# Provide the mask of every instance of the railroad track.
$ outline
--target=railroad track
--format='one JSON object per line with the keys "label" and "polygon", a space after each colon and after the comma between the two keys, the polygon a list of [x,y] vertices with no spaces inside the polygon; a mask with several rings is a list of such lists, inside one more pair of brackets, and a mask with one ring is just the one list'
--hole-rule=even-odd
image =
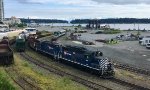
{"label": "railroad track", "polygon": [[[34,85],[30,82],[25,79],[25,78],[20,75],[19,74],[13,67],[8,67],[10,68],[4,68],[6,72],[13,81],[21,88],[23,89],[21,90],[42,90],[40,88]],[[12,74],[12,72],[16,74],[17,76],[17,78],[14,78]]]}
{"label": "railroad track", "polygon": [[[38,60],[37,60],[30,56],[25,53],[21,53],[19,54],[27,60],[41,67],[42,68],[43,68],[49,71],[57,74],[61,76],[67,76],[71,78],[72,80],[82,84],[86,86],[95,90],[101,90],[103,87],[103,90],[105,89],[107,90],[111,90],[110,88],[103,86],[88,80],[82,78],[75,75],[73,75],[71,74],[58,69],[50,66],[48,65],[46,65]],[[144,87],[131,83],[125,81],[117,78],[114,78],[109,80],[120,85],[130,87],[131,89],[132,90],[150,90],[149,88]]]}
{"label": "railroad track", "polygon": [[118,78],[113,78],[109,80],[111,81],[118,84],[125,86],[130,87],[130,90],[150,90],[150,88],[145,87],[137,85],[136,84],[127,82]]}
{"label": "railroad track", "polygon": [[150,76],[150,71],[148,70],[146,70],[135,67],[125,64],[118,63],[114,63],[114,67],[117,68],[121,69],[132,72],[145,75]]}
{"label": "railroad track", "polygon": [[80,77],[69,73],[58,69],[54,67],[50,66],[38,61],[38,60],[35,59],[24,53],[20,53],[20,55],[26,59],[28,61],[35,64],[36,65],[44,69],[56,74],[63,77],[63,76],[67,76],[68,77],[72,80],[86,86],[93,90],[112,90],[112,89],[101,85],[88,80],[84,79]]}

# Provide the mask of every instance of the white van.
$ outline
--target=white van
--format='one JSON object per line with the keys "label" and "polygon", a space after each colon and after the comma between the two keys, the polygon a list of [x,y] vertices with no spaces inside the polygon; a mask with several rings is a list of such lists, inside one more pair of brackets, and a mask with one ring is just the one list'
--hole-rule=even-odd
{"label": "white van", "polygon": [[149,49],[150,49],[150,44],[146,44],[146,48]]}
{"label": "white van", "polygon": [[141,45],[145,45],[150,44],[150,36],[145,36],[147,37],[144,37],[140,40],[139,41]]}

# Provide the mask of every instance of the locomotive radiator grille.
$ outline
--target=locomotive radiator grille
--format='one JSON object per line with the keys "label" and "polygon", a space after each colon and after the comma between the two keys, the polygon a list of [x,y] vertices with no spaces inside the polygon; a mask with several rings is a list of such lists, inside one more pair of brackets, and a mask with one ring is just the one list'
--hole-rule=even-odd
{"label": "locomotive radiator grille", "polygon": [[106,59],[101,59],[100,62],[100,69],[102,70],[102,74],[107,70],[107,66],[108,60]]}

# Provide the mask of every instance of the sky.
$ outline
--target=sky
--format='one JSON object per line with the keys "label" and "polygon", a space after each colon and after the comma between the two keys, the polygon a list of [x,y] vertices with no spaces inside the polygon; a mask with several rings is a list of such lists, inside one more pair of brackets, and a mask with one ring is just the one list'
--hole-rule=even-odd
{"label": "sky", "polygon": [[5,16],[7,18],[12,17],[10,16],[15,16],[19,18],[31,18],[35,19],[39,18],[46,19],[62,19],[66,20],[77,19],[93,19],[98,18],[96,19],[109,18],[150,18],[150,0],[4,0]]}

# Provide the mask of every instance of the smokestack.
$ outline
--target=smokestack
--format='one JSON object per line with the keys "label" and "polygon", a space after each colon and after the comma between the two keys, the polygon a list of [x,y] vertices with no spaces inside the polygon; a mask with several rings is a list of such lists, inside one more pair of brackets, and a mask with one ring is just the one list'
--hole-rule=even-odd
{"label": "smokestack", "polygon": [[0,0],[0,21],[3,22],[4,18],[4,4],[3,0]]}

